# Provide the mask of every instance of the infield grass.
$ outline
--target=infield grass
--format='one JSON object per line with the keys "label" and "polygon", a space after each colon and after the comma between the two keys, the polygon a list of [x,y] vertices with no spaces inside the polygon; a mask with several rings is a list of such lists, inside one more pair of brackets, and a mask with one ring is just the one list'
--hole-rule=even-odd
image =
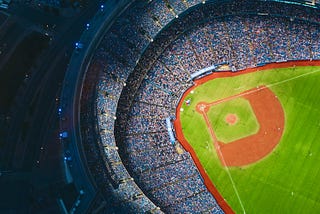
{"label": "infield grass", "polygon": [[[254,72],[233,77],[217,78],[203,84],[194,89],[192,94],[187,95],[185,99],[191,99],[191,104],[182,106],[184,111],[180,112],[182,129],[186,139],[193,148],[203,167],[218,190],[236,213],[290,213],[320,213],[320,207],[320,102],[320,67],[314,66],[276,69]],[[194,110],[197,102],[204,102],[208,103],[234,95],[255,87],[259,85],[267,85],[278,97],[283,107],[285,114],[285,128],[281,141],[272,153],[258,162],[244,167],[233,167],[227,168],[222,166],[214,148],[212,140],[202,115]],[[229,139],[228,132],[220,134],[225,138]],[[237,190],[239,197],[235,194]],[[225,110],[221,109],[221,114]]]}
{"label": "infield grass", "polygon": [[[211,106],[207,114],[209,118],[210,123],[214,131],[217,138],[220,142],[227,143],[249,136],[256,133],[259,129],[259,124],[255,116],[255,114],[248,100],[241,98],[237,98],[215,105]],[[226,117],[229,113],[234,114],[238,117],[238,121],[233,125],[228,124],[225,120]]]}

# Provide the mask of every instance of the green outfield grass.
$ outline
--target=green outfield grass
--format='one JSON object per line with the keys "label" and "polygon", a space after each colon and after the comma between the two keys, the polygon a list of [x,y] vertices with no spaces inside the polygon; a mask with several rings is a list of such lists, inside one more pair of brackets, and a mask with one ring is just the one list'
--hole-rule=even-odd
{"label": "green outfield grass", "polygon": [[[220,142],[227,143],[249,136],[256,133],[259,129],[259,124],[255,116],[255,114],[248,100],[241,98],[237,98],[228,101],[211,106],[207,114],[209,118],[210,123],[214,131],[217,138]],[[231,113],[237,115],[238,119],[237,123],[233,125],[229,125],[225,120],[226,116]]]}
{"label": "green outfield grass", "polygon": [[[306,67],[275,69],[245,74],[234,77],[218,78],[207,82],[194,89],[192,94],[187,95],[185,99],[192,99],[189,106],[183,104],[184,111],[180,112],[183,132],[186,139],[194,149],[202,165],[218,190],[236,213],[243,213],[243,209],[248,213],[320,213],[320,207],[320,102],[320,67]],[[270,155],[256,163],[243,167],[236,167],[226,168],[221,166],[211,138],[202,115],[194,110],[197,102],[205,102],[210,103],[258,86],[259,85],[267,85],[278,97],[283,107],[285,114],[285,129],[280,143]],[[214,114],[224,113],[224,108],[216,108]],[[244,116],[239,112],[240,117],[247,117],[244,109]],[[227,131],[219,134],[224,136],[228,134]],[[235,194],[237,190],[239,197]]]}

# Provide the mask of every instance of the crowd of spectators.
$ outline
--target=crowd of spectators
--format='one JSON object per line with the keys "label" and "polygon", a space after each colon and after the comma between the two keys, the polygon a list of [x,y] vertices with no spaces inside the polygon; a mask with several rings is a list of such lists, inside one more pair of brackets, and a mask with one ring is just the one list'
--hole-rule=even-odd
{"label": "crowd of spectators", "polygon": [[[104,194],[108,199],[112,193],[112,200],[108,202],[114,207],[127,211],[140,210],[144,212],[160,212],[157,208],[144,194],[131,177],[124,166],[118,153],[118,149],[115,143],[113,133],[110,129],[112,129],[115,121],[116,99],[117,93],[121,93],[121,88],[124,85],[120,77],[112,78],[107,78],[105,72],[94,72],[97,70],[101,71],[101,65],[99,60],[95,61],[96,55],[94,58],[95,63],[88,72],[83,89],[81,100],[81,126],[83,147],[86,154],[87,164],[95,180],[97,186]],[[96,108],[92,108],[92,102],[96,102],[95,104]],[[98,77],[99,85],[95,85]],[[97,115],[94,117],[91,115]]]}
{"label": "crowd of spectators", "polygon": [[[293,21],[287,18],[247,15],[249,16],[237,16],[218,18],[211,21],[200,28],[192,29],[191,32],[184,35],[173,44],[172,51],[179,48],[179,52],[173,52],[176,57],[175,61],[181,61],[187,71],[191,73],[212,65],[226,63],[231,67],[235,67],[238,70],[256,66],[263,63],[267,63],[290,60],[309,59],[319,59],[318,50],[311,48],[318,45],[318,41],[311,38],[311,33],[317,34],[309,30],[313,26],[303,21]],[[189,41],[193,47],[193,57],[190,53],[190,48],[184,45],[186,37],[189,37]],[[194,60],[195,56],[200,56],[198,61]],[[180,53],[185,53],[181,57]]]}
{"label": "crowd of spectators", "polygon": [[[155,208],[145,195],[164,211],[172,213],[197,212],[223,213],[212,196],[203,184],[202,179],[189,154],[183,150],[179,153],[169,140],[165,125],[165,118],[174,115],[176,105],[182,93],[193,84],[189,75],[208,66],[219,64],[226,64],[238,71],[266,63],[288,60],[307,59],[320,59],[320,30],[319,26],[320,18],[314,9],[274,2],[236,1],[203,5],[201,0],[191,0],[181,1],[171,0],[165,1],[156,0],[137,2],[115,21],[113,25],[103,38],[93,57],[89,70],[93,68],[93,64],[98,67],[99,76],[95,95],[96,115],[100,139],[99,144],[103,149],[104,161],[112,180],[119,185],[116,193],[126,201],[140,203],[149,210]],[[185,16],[183,12],[197,4]],[[137,205],[133,203],[132,210]]]}
{"label": "crowd of spectators", "polygon": [[59,8],[61,6],[61,2],[63,1],[59,0],[37,0],[36,3],[41,4],[45,4],[43,5]]}
{"label": "crowd of spectators", "polygon": [[[152,1],[151,3],[150,10],[148,10],[150,16],[161,24],[161,26],[166,26],[175,16],[175,15],[174,11],[167,7],[165,2],[163,1]],[[162,15],[162,14],[166,14],[167,15]]]}

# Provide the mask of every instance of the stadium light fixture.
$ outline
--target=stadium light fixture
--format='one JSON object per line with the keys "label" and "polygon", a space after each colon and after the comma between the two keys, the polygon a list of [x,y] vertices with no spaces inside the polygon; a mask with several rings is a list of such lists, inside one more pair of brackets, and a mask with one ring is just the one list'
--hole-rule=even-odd
{"label": "stadium light fixture", "polygon": [[83,44],[79,42],[76,42],[75,45],[76,49],[82,49],[83,48]]}
{"label": "stadium light fixture", "polygon": [[64,139],[68,137],[68,132],[66,131],[62,132],[59,134],[60,139]]}

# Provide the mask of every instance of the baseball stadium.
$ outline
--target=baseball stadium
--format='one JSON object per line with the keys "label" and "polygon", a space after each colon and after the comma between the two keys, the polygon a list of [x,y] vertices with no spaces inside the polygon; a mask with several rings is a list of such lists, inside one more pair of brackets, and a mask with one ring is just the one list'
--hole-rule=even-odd
{"label": "baseball stadium", "polygon": [[[107,14],[102,8],[96,16],[101,22],[94,37],[82,36],[91,43],[82,42],[86,47],[72,57],[62,93],[62,114],[73,115],[60,123],[61,133],[68,133],[68,137],[62,137],[66,148],[76,145],[85,172],[81,179],[87,178],[91,186],[84,188],[82,181],[74,180],[76,187],[83,190],[83,198],[88,197],[92,202],[84,208],[84,213],[288,213],[320,213],[320,170],[317,166],[320,161],[320,9],[319,1],[244,0],[138,0],[134,1],[119,1],[110,7],[113,11]],[[72,62],[81,68],[72,70]],[[80,65],[75,59],[81,59]]]}

